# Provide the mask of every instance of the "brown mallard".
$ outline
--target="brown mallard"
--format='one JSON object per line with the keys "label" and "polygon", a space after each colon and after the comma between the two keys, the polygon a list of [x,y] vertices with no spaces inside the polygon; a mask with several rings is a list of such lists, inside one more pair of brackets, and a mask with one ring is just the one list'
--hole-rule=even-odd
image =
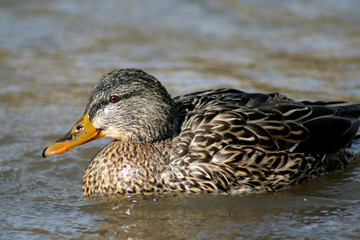
{"label": "brown mallard", "polygon": [[247,93],[239,90],[226,88],[197,92],[172,98],[156,78],[138,69],[121,69],[105,74],[93,88],[84,114],[71,130],[63,137],[51,144],[43,153],[44,157],[65,152],[79,145],[103,136],[115,139],[101,150],[91,161],[85,173],[83,181],[83,192],[85,196],[107,194],[141,194],[157,192],[216,193],[236,194],[282,190],[336,169],[341,169],[358,158],[358,154],[353,154],[346,149],[357,136],[359,128],[360,104],[312,102],[297,102],[281,94]]}

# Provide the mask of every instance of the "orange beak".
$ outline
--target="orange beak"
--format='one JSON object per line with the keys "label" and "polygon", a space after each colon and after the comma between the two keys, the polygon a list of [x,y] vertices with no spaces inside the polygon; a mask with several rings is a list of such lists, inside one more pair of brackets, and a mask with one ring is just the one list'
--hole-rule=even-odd
{"label": "orange beak", "polygon": [[104,136],[103,131],[95,128],[92,124],[89,118],[89,114],[85,113],[70,131],[66,135],[54,142],[48,147],[43,151],[43,157],[45,157],[57,154],[63,153],[72,149],[77,146],[88,142]]}

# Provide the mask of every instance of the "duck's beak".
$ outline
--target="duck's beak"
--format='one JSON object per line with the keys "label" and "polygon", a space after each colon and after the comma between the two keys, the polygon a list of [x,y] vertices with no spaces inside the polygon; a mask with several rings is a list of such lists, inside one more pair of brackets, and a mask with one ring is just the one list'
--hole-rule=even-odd
{"label": "duck's beak", "polygon": [[51,144],[49,147],[45,148],[42,155],[45,157],[57,154],[63,153],[72,149],[77,146],[96,139],[104,136],[103,131],[95,128],[91,122],[89,118],[89,114],[85,113],[70,131],[64,136]]}

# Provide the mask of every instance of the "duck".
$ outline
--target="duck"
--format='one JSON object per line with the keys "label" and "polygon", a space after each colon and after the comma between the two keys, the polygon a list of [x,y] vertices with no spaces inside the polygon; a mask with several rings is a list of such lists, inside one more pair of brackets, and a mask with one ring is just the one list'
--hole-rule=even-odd
{"label": "duck", "polygon": [[102,76],[92,89],[84,114],[67,134],[46,147],[41,155],[45,157],[66,152],[80,145],[102,137],[115,139],[100,150],[90,162],[83,178],[83,193],[85,197],[111,195],[128,195],[158,193],[243,194],[280,191],[335,170],[341,170],[360,159],[359,154],[350,150],[353,142],[359,138],[360,112],[360,105],[343,102],[297,101],[279,93],[248,93],[237,89],[225,88],[200,91],[172,98],[160,81],[151,75],[139,69],[116,69]]}

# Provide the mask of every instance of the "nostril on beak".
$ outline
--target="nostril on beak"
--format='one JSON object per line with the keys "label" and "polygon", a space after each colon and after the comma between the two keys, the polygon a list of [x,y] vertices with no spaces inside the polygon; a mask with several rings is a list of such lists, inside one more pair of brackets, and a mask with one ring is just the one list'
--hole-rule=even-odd
{"label": "nostril on beak", "polygon": [[84,125],[82,124],[78,124],[76,127],[75,133],[76,132],[77,133],[83,130]]}

